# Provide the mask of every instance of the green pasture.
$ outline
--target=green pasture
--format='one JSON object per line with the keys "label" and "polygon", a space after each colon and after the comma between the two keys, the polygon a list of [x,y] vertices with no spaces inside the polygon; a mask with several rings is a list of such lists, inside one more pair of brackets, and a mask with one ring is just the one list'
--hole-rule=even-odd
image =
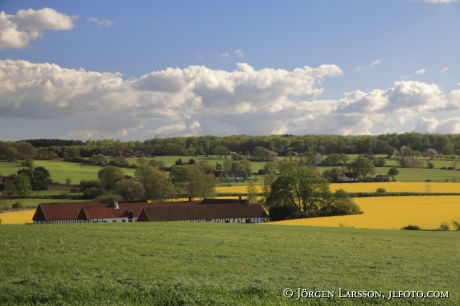
{"label": "green pasture", "polygon": [[[453,305],[460,303],[460,268],[457,254],[460,247],[459,232],[396,231],[266,225],[183,223],[145,223],[107,224],[17,225],[0,225],[0,256],[8,263],[0,266],[0,305],[56,304],[61,305],[295,305],[301,304],[316,305]],[[388,291],[416,290],[425,292],[430,290],[449,291],[450,299],[350,299],[338,298],[338,288],[345,290],[382,291],[388,298]],[[306,298],[296,301],[297,295],[289,299],[282,296],[284,288],[292,288],[296,294],[298,289],[335,291],[335,298]]]}
{"label": "green pasture", "polygon": [[11,208],[13,203],[19,202],[23,204],[24,208],[36,208],[40,203],[71,202],[83,202],[88,200],[80,200],[58,199],[0,199],[0,210],[9,209]]}

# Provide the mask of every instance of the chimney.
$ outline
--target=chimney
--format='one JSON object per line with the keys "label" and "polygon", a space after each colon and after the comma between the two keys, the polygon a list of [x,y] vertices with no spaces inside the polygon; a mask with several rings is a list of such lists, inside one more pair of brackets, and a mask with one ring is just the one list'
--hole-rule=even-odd
{"label": "chimney", "polygon": [[117,201],[114,201],[113,205],[114,209],[119,209],[119,206]]}

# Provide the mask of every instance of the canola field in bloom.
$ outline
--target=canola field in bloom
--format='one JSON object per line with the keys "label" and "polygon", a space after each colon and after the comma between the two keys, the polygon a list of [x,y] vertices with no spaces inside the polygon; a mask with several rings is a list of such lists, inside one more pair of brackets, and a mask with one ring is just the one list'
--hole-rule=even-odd
{"label": "canola field in bloom", "polygon": [[341,216],[289,220],[269,223],[267,224],[288,225],[313,226],[342,227],[366,228],[381,229],[394,229],[398,230],[409,225],[417,225],[424,229],[438,229],[443,222],[447,222],[452,227],[451,221],[460,217],[460,196],[405,196],[403,197],[379,197],[357,198],[354,199],[364,213],[359,215]]}
{"label": "canola field in bloom", "polygon": [[367,182],[365,183],[334,183],[330,184],[330,190],[335,191],[339,189],[343,189],[347,192],[375,192],[377,188],[384,188],[388,192],[413,192],[422,193],[426,192],[441,193],[456,192],[460,193],[460,184],[454,183],[416,182]]}
{"label": "canola field in bloom", "polygon": [[[412,192],[423,193],[427,192],[440,193],[456,192],[460,193],[460,183],[456,183],[416,182],[367,182],[365,183],[334,183],[330,184],[330,190],[334,192],[339,189],[343,189],[347,192],[375,192],[377,188],[383,188],[388,192]],[[219,193],[247,193],[247,186],[238,185],[240,186],[226,186],[216,187],[216,191]],[[255,186],[258,192],[262,192],[262,186]]]}
{"label": "canola field in bloom", "polygon": [[5,212],[0,214],[0,218],[2,222],[0,226],[4,224],[20,224],[33,223],[32,219],[34,214],[36,210],[32,209],[33,210],[24,210],[12,212]]}

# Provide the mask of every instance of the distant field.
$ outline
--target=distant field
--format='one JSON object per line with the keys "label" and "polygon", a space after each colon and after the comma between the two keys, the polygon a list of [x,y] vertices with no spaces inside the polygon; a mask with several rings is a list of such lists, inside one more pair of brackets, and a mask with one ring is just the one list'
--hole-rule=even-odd
{"label": "distant field", "polygon": [[[332,305],[458,305],[460,301],[460,277],[457,255],[460,245],[457,232],[421,232],[366,230],[362,229],[265,225],[179,223],[138,223],[130,224],[103,224],[9,225],[0,225],[0,256],[9,262],[0,266],[0,302],[6,305],[30,304],[89,305]],[[450,291],[450,299],[338,299],[338,288],[345,290],[378,290],[387,295],[390,290]],[[284,288],[292,288],[297,293],[297,288],[334,291],[337,297],[330,299],[309,298],[296,301],[297,296],[289,299],[282,296]]]}
{"label": "distant field", "polygon": [[394,229],[398,230],[405,226],[412,225],[417,225],[424,229],[437,229],[444,222],[450,223],[454,219],[460,218],[460,196],[433,196],[427,197],[421,196],[398,197],[356,198],[354,199],[364,212],[364,214],[347,216],[339,216],[319,218],[300,219],[274,222],[269,224],[288,225],[319,226],[338,227],[342,226],[360,228],[389,229]]}

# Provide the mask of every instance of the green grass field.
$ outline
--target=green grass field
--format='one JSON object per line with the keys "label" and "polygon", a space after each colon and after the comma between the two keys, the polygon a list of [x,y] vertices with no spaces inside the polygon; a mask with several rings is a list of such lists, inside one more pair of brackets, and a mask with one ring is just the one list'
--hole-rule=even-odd
{"label": "green grass field", "polygon": [[[39,160],[34,162],[34,166],[42,166],[49,170],[53,180],[64,184],[67,178],[71,178],[73,184],[77,184],[84,179],[97,179],[97,172],[102,168],[99,166],[85,164],[66,162],[61,160],[43,161]],[[395,178],[399,181],[424,181],[428,179],[435,181],[444,182],[447,178],[450,182],[454,176],[460,182],[460,172],[457,170],[449,170],[439,169],[442,167],[449,167],[453,166],[452,161],[444,160],[432,160],[435,166],[435,169],[417,168],[398,168],[400,174]],[[19,163],[0,161],[0,175],[8,175],[16,173],[20,169],[25,167]],[[174,165],[175,161],[181,158],[184,163],[189,161],[192,157],[186,156],[159,156],[154,159],[165,161],[166,166]],[[199,160],[207,160],[214,164],[217,162],[223,164],[225,157],[210,156],[210,157],[201,156],[199,157],[193,157],[197,163]],[[386,167],[376,167],[376,174],[386,174],[392,165],[397,165],[397,160],[389,159]],[[255,173],[264,166],[266,162],[252,162],[252,171]],[[121,168],[124,173],[128,175],[134,175],[135,169],[129,168]],[[263,176],[253,175],[252,176],[257,179],[256,185],[263,185]],[[327,167],[319,166],[318,168],[320,172],[333,167]],[[137,163],[136,158],[128,158],[129,163]],[[242,184],[233,182],[232,185],[240,185]],[[460,162],[456,168],[460,169]],[[227,184],[218,184],[221,185],[229,185]],[[151,160],[151,157],[146,160]],[[283,161],[283,158],[278,159]]]}
{"label": "green grass field", "polygon": [[[136,223],[122,224],[0,225],[0,256],[5,262],[0,268],[0,305],[34,304],[89,305],[295,305],[299,303],[311,305],[447,305],[460,304],[460,272],[458,254],[460,247],[459,232],[434,232],[367,230],[348,228],[326,228],[228,224],[170,223]],[[450,291],[450,299],[337,299],[338,288],[345,290],[364,290],[381,291],[388,297],[388,291],[420,290],[425,292],[431,290]],[[336,296],[332,299],[307,298],[296,302],[297,295],[290,299],[283,297],[283,288],[292,288],[297,293],[297,288],[334,291]]]}

